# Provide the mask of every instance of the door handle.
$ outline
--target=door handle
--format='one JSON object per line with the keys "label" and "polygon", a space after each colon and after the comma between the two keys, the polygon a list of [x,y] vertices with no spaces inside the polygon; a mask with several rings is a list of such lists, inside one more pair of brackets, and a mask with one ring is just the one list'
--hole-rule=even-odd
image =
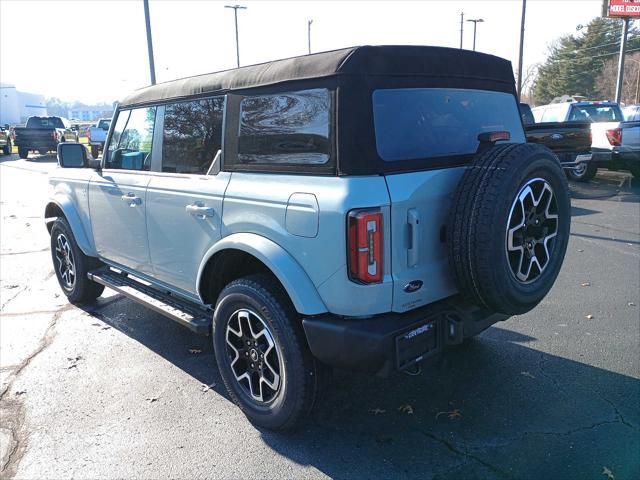
{"label": "door handle", "polygon": [[212,207],[207,207],[203,205],[194,204],[190,204],[185,207],[186,212],[189,214],[203,219],[207,217],[214,217],[214,211]]}
{"label": "door handle", "polygon": [[134,194],[133,193],[129,193],[121,196],[121,200],[122,200],[128,203],[130,207],[134,207],[141,204],[142,203],[142,199]]}
{"label": "door handle", "polygon": [[415,209],[410,209],[407,213],[407,220],[409,227],[409,246],[407,254],[407,261],[408,267],[413,267],[418,263],[419,253],[419,215]]}

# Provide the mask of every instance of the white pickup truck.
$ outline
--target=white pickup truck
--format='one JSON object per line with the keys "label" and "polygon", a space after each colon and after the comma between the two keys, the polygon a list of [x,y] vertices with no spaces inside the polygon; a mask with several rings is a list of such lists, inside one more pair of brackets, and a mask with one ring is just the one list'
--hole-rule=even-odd
{"label": "white pickup truck", "polygon": [[635,178],[640,178],[640,121],[624,121],[622,122],[613,122],[597,123],[592,125],[592,147],[593,157],[599,167],[603,167],[612,170],[629,170]]}
{"label": "white pickup truck", "polygon": [[91,147],[91,153],[94,158],[97,158],[101,150],[103,150],[111,122],[111,118],[104,118],[98,120],[94,126],[90,127],[89,132],[89,143]]}

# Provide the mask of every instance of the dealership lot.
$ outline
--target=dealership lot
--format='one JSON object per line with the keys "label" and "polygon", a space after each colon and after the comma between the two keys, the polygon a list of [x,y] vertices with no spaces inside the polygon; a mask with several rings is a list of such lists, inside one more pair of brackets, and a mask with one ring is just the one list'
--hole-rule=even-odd
{"label": "dealership lot", "polygon": [[55,168],[55,157],[33,155],[28,162],[13,157],[0,157],[1,243],[0,393],[2,476],[12,478],[215,477],[219,478],[330,477],[511,478],[607,478],[601,473],[610,471],[618,479],[640,477],[640,277],[640,184],[625,173],[601,172],[594,183],[572,185],[573,225],[564,269],[550,295],[533,311],[495,326],[468,344],[425,366],[419,376],[398,375],[385,380],[336,371],[334,382],[309,422],[297,432],[278,434],[254,428],[228,399],[216,368],[210,342],[121,296],[107,292],[97,304],[83,309],[67,305],[53,274],[42,212],[47,193],[47,172]]}

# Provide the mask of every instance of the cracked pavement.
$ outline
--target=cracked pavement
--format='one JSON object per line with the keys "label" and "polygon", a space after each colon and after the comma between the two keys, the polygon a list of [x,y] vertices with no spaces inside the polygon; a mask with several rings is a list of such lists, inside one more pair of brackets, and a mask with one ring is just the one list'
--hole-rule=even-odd
{"label": "cracked pavement", "polygon": [[540,479],[599,479],[606,466],[620,480],[640,477],[640,185],[624,173],[601,172],[594,183],[572,186],[573,224],[565,265],[549,297],[534,311],[498,324],[470,342],[425,365],[418,376],[396,375],[386,380],[336,371],[334,380],[307,424],[295,432],[278,434],[253,428],[227,397],[217,371],[210,341],[108,290],[96,304],[82,308],[68,305],[52,273],[47,234],[41,219],[47,192],[46,173],[55,167],[55,158],[34,155],[29,161],[0,157],[0,306],[0,465],[2,478],[317,478]]}

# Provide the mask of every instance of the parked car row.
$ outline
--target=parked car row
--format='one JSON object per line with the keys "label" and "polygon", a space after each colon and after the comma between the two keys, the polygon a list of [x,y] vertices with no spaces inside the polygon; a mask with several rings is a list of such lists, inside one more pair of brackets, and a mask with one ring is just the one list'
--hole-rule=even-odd
{"label": "parked car row", "polygon": [[561,161],[569,178],[578,181],[589,181],[596,175],[598,167],[613,170],[629,170],[636,178],[640,178],[640,113],[637,105],[625,107],[625,112],[616,102],[579,101],[545,105],[531,109],[527,104],[520,104],[520,110],[528,142],[542,144],[554,151]]}

